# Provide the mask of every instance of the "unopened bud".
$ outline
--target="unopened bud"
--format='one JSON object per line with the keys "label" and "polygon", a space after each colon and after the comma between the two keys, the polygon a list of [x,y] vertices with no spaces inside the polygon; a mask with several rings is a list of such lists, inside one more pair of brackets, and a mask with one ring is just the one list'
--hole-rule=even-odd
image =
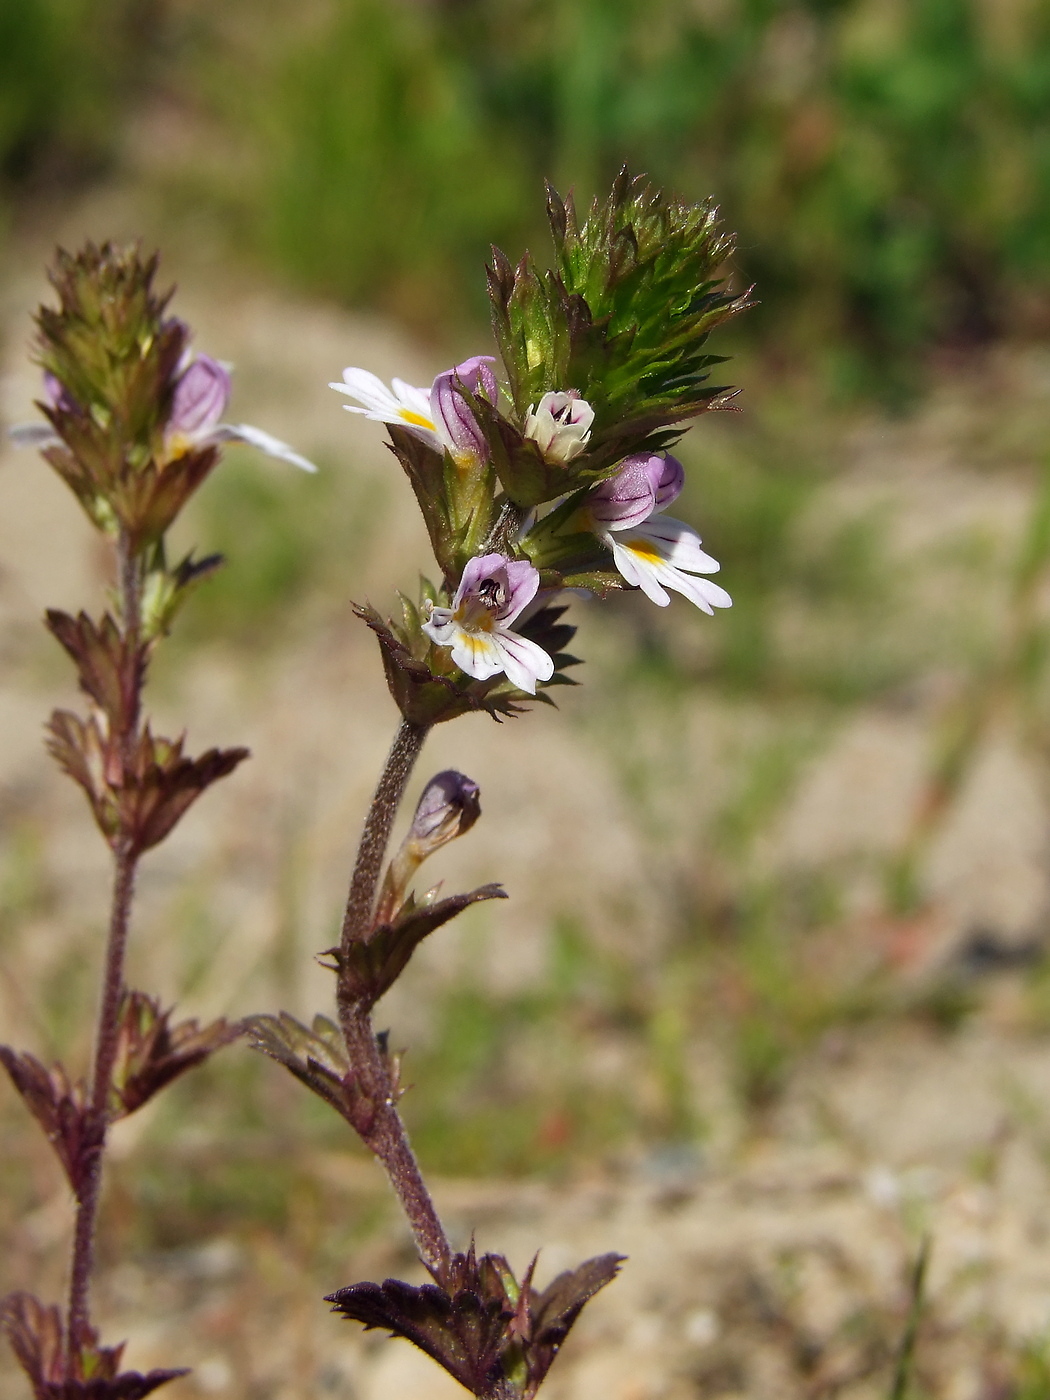
{"label": "unopened bud", "polygon": [[384,923],[393,918],[417,869],[432,854],[470,829],[480,816],[480,791],[477,783],[456,770],[445,770],[431,779],[420,798],[410,829],[387,871],[376,915],[376,923]]}
{"label": "unopened bud", "polygon": [[567,464],[585,450],[594,418],[594,412],[590,404],[575,390],[546,392],[541,398],[538,404],[530,408],[524,426],[524,435],[536,441],[545,462],[562,465]]}
{"label": "unopened bud", "polygon": [[405,843],[418,849],[420,861],[450,841],[469,830],[480,816],[479,787],[474,781],[455,770],[446,770],[436,775],[427,785],[417,805],[411,828]]}

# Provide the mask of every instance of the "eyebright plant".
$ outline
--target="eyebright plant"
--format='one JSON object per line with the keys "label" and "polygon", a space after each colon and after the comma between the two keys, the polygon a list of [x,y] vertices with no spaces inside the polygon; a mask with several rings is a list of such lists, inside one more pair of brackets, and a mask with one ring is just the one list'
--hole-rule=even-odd
{"label": "eyebright plant", "polygon": [[587,1261],[541,1290],[534,1285],[535,1258],[519,1279],[501,1254],[455,1250],[436,1212],[400,1117],[400,1062],[371,1015],[423,939],[473,903],[506,897],[497,883],[445,898],[438,886],[417,894],[411,884],[422,862],[472,826],[480,814],[478,786],[460,772],[441,772],[425,786],[408,833],[384,872],[387,843],[410,776],[432,726],[474,711],[513,716],[546,694],[578,660],[565,650],[574,635],[557,594],[570,588],[599,595],[636,587],[662,607],[676,590],[706,612],[730,606],[730,596],[708,578],[719,568],[691,527],[662,514],[682,490],[685,469],[669,452],[691,418],[729,404],[732,391],[708,383],[718,359],[705,348],[710,331],[749,304],[718,280],[733,244],[719,229],[712,205],[685,206],[625,172],[581,224],[573,204],[548,191],[555,266],[542,274],[527,255],[515,268],[497,249],[488,273],[502,386],[492,356],[477,355],[439,375],[428,389],[394,379],[389,387],[367,370],[349,367],[332,387],[352,400],[347,409],[387,425],[391,449],[409,478],[427,526],[439,574],[437,584],[424,580],[418,602],[403,597],[397,622],[362,604],[356,610],[377,635],[388,684],[402,718],[364,825],[338,944],[325,954],[335,977],[337,1022],[319,1014],[308,1027],[286,1013],[249,1018],[250,1040],[343,1116],[386,1170],[432,1283],[355,1283],[329,1294],[335,1312],[413,1342],[482,1400],[531,1400],[585,1303],[615,1276],[622,1260],[613,1252]]}
{"label": "eyebright plant", "polygon": [[142,711],[148,664],[192,590],[223,562],[218,556],[168,563],[164,536],[184,505],[218,463],[224,443],[241,440],[312,472],[312,464],[261,429],[222,423],[230,388],[228,368],[191,348],[189,327],[166,312],[170,296],[155,291],[156,257],[144,261],[137,248],[89,244],[74,256],[59,250],[50,278],[60,304],[38,311],[36,356],[43,370],[42,421],[13,429],[15,441],[36,446],[71,490],[112,551],[115,578],[109,609],[99,617],[48,611],[45,624],[74,663],[87,711],[57,710],[48,721],[48,747],[61,768],[82,788],[114,861],[113,891],[91,1068],[86,1078],[1,1045],[0,1062],[44,1132],[68,1180],[77,1207],[66,1309],[19,1291],[0,1301],[0,1321],[38,1400],[138,1400],[184,1371],[122,1372],[120,1346],[103,1346],[91,1319],[90,1294],[103,1163],[109,1126],[136,1111],[168,1083],[243,1033],[238,1023],[177,1021],[157,998],[125,985],[124,967],[136,875],[141,856],[164,839],[199,795],[248,757],[246,748],[212,749],[196,758],[184,752],[184,740],[157,736]]}

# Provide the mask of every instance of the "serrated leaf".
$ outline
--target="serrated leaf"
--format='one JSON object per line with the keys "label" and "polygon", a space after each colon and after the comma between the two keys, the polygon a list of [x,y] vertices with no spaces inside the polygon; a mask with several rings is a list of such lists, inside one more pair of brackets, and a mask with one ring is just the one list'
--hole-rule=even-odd
{"label": "serrated leaf", "polygon": [[379,925],[366,940],[356,941],[338,955],[340,983],[344,995],[368,1009],[393,985],[404,969],[415,950],[425,937],[475,903],[508,897],[500,884],[489,884],[469,892],[417,907],[411,896],[391,925]]}
{"label": "serrated leaf", "polygon": [[8,1295],[0,1304],[0,1324],[31,1384],[35,1400],[140,1400],[164,1384],[189,1373],[186,1369],[154,1370],[146,1374],[119,1371],[124,1344],[112,1347],[100,1346],[97,1332],[87,1325],[82,1328],[70,1355],[60,1309],[43,1305],[31,1294],[20,1292]]}

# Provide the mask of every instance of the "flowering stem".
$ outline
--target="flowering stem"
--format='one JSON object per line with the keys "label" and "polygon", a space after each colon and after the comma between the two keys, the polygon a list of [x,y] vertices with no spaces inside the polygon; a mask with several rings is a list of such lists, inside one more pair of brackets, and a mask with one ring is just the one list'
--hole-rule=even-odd
{"label": "flowering stem", "polygon": [[77,1192],[77,1207],[72,1259],[69,1304],[68,1346],[71,1361],[77,1353],[80,1335],[89,1321],[89,1289],[94,1260],[94,1242],[107,1123],[109,1092],[118,1043],[120,1005],[124,990],[123,967],[138,856],[126,848],[117,852],[109,933],[103,978],[89,1106],[90,1147],[85,1157]]}
{"label": "flowering stem", "polygon": [[[89,1291],[94,1262],[94,1246],[108,1119],[110,1089],[119,1040],[119,1019],[124,990],[124,962],[139,855],[125,832],[114,847],[115,862],[110,921],[95,1038],[95,1052],[86,1117],[87,1143],[76,1188],[77,1206],[71,1265],[67,1345],[70,1376],[79,1350],[81,1334],[89,1324]],[[117,543],[121,625],[131,649],[137,651],[141,627],[141,560],[124,530]],[[118,740],[122,767],[126,773],[131,769],[140,713],[143,670],[134,664],[131,702]]]}
{"label": "flowering stem", "polygon": [[[397,1089],[385,1050],[376,1036],[369,1011],[340,984],[337,993],[341,1026],[357,1090],[368,1109],[354,1125],[365,1144],[381,1162],[409,1220],[421,1258],[437,1276],[443,1276],[453,1253],[421,1174],[397,1107]],[[429,729],[403,719],[395,736],[367,816],[351,882],[341,936],[342,950],[369,934],[380,874],[390,834],[405,788]]]}
{"label": "flowering stem", "polygon": [[428,726],[420,726],[403,718],[398,729],[376,788],[365,824],[353,872],[341,933],[341,947],[345,949],[353,942],[367,937],[383,860],[391,831],[406,785],[429,730]]}

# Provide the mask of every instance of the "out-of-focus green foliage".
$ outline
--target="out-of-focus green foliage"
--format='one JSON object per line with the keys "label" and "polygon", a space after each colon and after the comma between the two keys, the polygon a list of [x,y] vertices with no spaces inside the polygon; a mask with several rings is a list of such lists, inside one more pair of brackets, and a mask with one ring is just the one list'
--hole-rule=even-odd
{"label": "out-of-focus green foliage", "polygon": [[148,75],[179,101],[204,97],[218,123],[199,128],[189,165],[221,174],[212,191],[234,237],[313,290],[387,308],[428,328],[467,327],[485,314],[480,264],[491,243],[548,254],[538,195],[545,177],[584,200],[607,186],[623,162],[691,200],[714,194],[740,239],[737,282],[755,281],[764,307],[740,329],[789,361],[828,369],[840,387],[896,396],[913,381],[918,358],[929,348],[967,346],[1007,332],[1042,332],[1050,322],[1050,10],[1048,0],[559,0],[321,0],[305,6],[292,0],[233,0],[219,9],[194,0],[15,0],[0,7],[0,172],[9,179],[96,162],[112,143],[118,112]]}
{"label": "out-of-focus green foliage", "polygon": [[425,5],[409,0],[338,0],[304,27],[298,6],[278,0],[273,43],[255,49],[256,74],[237,89],[228,73],[223,85],[256,161],[249,225],[276,261],[306,283],[354,301],[380,300],[425,320],[482,308],[478,260],[489,241],[547,252],[535,213],[544,176],[584,197],[604,187],[624,161],[691,199],[714,193],[740,237],[739,270],[757,285],[766,310],[749,319],[749,333],[785,353],[827,359],[841,384],[894,394],[908,379],[915,353],[933,345],[963,345],[1046,321],[1050,305],[1050,7],[1042,0],[704,0],[451,0]]}
{"label": "out-of-focus green foliage", "polygon": [[142,57],[150,46],[158,10],[155,0],[6,0],[0,7],[0,179],[11,185],[47,174],[64,179],[95,169],[106,158],[114,139],[118,117],[126,98],[135,91],[143,74]]}

